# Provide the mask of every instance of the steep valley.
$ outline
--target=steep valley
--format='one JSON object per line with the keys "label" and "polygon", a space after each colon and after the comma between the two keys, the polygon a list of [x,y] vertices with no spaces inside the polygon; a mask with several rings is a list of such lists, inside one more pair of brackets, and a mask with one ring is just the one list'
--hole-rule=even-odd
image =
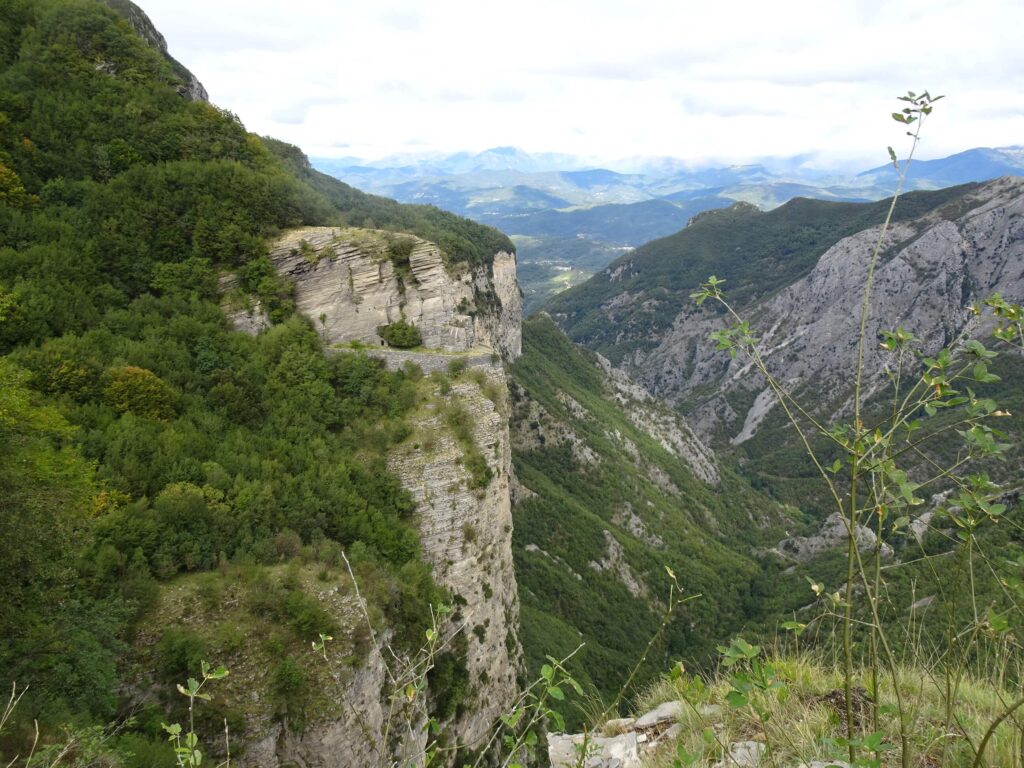
{"label": "steep valley", "polygon": [[[673,570],[686,596],[699,596],[673,617],[657,650],[658,658],[683,658],[695,665],[707,663],[721,637],[764,619],[760,602],[771,589],[771,565],[756,553],[775,541],[789,521],[782,507],[754,490],[727,464],[720,461],[677,415],[613,369],[604,359],[573,346],[548,317],[540,315],[525,321],[523,355],[512,367],[512,439],[516,484],[514,491],[514,547],[522,608],[522,638],[528,661],[535,667],[548,655],[567,655],[584,642],[573,669],[606,700],[614,697],[642,648],[658,633],[670,584],[666,568]],[[658,673],[663,664],[651,663],[642,670],[637,686]]]}
{"label": "steep valley", "polygon": [[[750,319],[766,369],[807,406],[803,424],[848,418],[862,288],[887,204],[795,199],[766,213],[746,202],[698,214],[685,229],[633,249],[525,318],[516,244],[499,230],[443,210],[371,196],[315,170],[299,148],[248,132],[236,116],[211,104],[200,81],[177,61],[142,9],[127,0],[16,0],[0,8],[0,541],[0,681],[15,687],[0,721],[0,765],[35,766],[32,755],[107,768],[167,768],[222,764],[252,768],[545,764],[544,741],[553,731],[609,729],[637,744],[687,738],[703,744],[688,765],[725,766],[732,748],[767,736],[766,717],[724,687],[761,673],[759,694],[776,695],[745,636],[785,655],[792,626],[797,651],[833,641],[840,607],[872,587],[867,580],[847,592],[846,531],[764,375],[708,338],[730,326],[723,309],[691,297],[714,272],[736,312]],[[996,291],[1015,304],[1024,298],[1024,178],[1008,178],[904,195],[879,253],[865,354],[864,420],[883,419],[897,365],[876,342],[898,325],[914,336],[908,371],[960,338],[988,339],[996,321],[981,304]],[[852,555],[877,553],[889,580],[885,620],[909,612],[921,637],[942,638],[936,614],[916,615],[946,590],[969,595],[947,612],[970,621],[994,660],[1012,647],[1015,574],[1024,564],[1020,502],[1022,449],[985,430],[964,435],[999,455],[976,467],[999,491],[979,507],[993,524],[976,538],[996,579],[975,588],[973,572],[931,565],[954,551],[966,501],[953,481],[913,488],[904,474],[906,516],[870,508],[853,528]],[[645,201],[530,217],[530,236],[544,240],[584,226],[614,250],[627,223],[657,236],[684,224],[685,204]],[[1013,350],[994,360],[975,348],[968,397],[949,406],[988,407],[1012,434],[1024,427],[1024,356]],[[838,684],[821,659],[783,658],[778,667],[801,692],[772,699],[777,716],[789,701],[817,709],[808,719],[822,748],[836,746]],[[837,478],[847,471],[834,434],[810,439]],[[959,462],[959,448],[944,439],[909,471]],[[582,171],[559,184],[635,184],[635,179]],[[863,611],[852,640],[859,654],[875,640]],[[961,422],[939,413],[937,435],[953,434]],[[1019,672],[1000,668],[999,686],[1013,687]],[[649,707],[670,715],[631,720]]]}

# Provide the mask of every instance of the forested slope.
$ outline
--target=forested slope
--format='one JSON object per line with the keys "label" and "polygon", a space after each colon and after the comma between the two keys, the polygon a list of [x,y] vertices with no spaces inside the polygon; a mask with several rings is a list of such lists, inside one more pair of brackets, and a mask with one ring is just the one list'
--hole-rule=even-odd
{"label": "forested slope", "polygon": [[[673,617],[651,658],[684,658],[692,665],[707,662],[716,644],[741,627],[757,624],[772,586],[773,562],[763,561],[755,553],[787,524],[780,507],[750,487],[702,446],[676,414],[601,366],[597,356],[574,345],[543,313],[524,321],[523,354],[512,368],[514,467],[521,487],[515,497],[513,539],[522,608],[522,640],[530,665],[539,666],[546,654],[566,655],[585,642],[573,668],[603,697],[613,697],[649,641],[657,635],[670,583],[665,567],[671,568],[687,596],[696,597]],[[663,668],[658,661],[643,668],[637,685]]]}
{"label": "forested slope", "polygon": [[[812,270],[821,255],[841,239],[882,222],[891,202],[845,203],[796,198],[766,213],[746,202],[700,214],[684,231],[647,243],[612,263],[590,280],[550,299],[544,307],[574,340],[604,354],[617,364],[635,352],[655,348],[679,312],[691,304],[690,295],[711,273],[727,281],[731,300],[738,306],[766,296],[798,280]],[[896,221],[909,220],[946,205],[955,208],[955,201],[975,186],[967,185],[931,192],[912,192],[902,198],[896,212]]]}
{"label": "forested slope", "polygon": [[[276,275],[266,258],[265,239],[288,226],[350,224],[411,231],[440,244],[448,261],[486,263],[495,250],[513,248],[499,232],[428,207],[412,207],[369,196],[310,170],[298,149],[248,133],[234,115],[180,94],[181,79],[167,60],[106,5],[85,0],[13,0],[0,6],[0,355],[0,590],[0,679],[31,685],[18,713],[50,725],[72,718],[107,720],[116,713],[119,667],[139,617],[155,602],[159,584],[187,571],[260,567],[294,558],[336,564],[339,544],[353,549],[365,578],[374,580],[369,596],[400,632],[421,622],[434,589],[409,518],[412,500],[385,468],[384,452],[409,432],[402,418],[416,401],[414,381],[358,354],[323,357],[321,340],[307,320],[292,316],[291,286]],[[236,270],[244,288],[264,300],[279,325],[255,339],[231,331],[218,305],[217,278]],[[171,642],[158,666],[170,680],[182,677],[198,650]],[[286,590],[279,605],[263,605],[266,621],[298,622],[302,601]]]}

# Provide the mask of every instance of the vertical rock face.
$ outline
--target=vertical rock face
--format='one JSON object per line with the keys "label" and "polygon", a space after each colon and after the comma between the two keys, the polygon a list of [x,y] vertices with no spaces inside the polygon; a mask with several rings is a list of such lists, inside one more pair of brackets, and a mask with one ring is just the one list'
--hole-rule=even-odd
{"label": "vertical rock face", "polygon": [[[307,316],[328,343],[361,341],[392,370],[414,362],[426,373],[445,373],[452,379],[448,387],[425,378],[421,383],[425,398],[409,418],[412,435],[391,452],[389,468],[416,500],[423,559],[432,566],[435,580],[451,594],[455,609],[445,631],[466,641],[451,642],[448,649],[464,656],[468,685],[464,698],[445,726],[449,740],[472,749],[484,746],[499,715],[509,710],[516,699],[521,650],[517,635],[519,606],[512,555],[510,403],[503,362],[521,354],[521,298],[512,254],[498,253],[490,266],[448,268],[437,246],[413,236],[355,229],[307,228],[287,233],[271,245],[269,256],[276,269],[294,283],[297,311]],[[362,712],[357,728],[347,719],[310,724],[300,735],[275,731],[251,748],[242,764],[269,768],[273,765],[334,766],[368,764],[378,757],[367,752],[367,731],[382,730],[381,696],[387,692],[382,658],[375,652],[339,695]],[[391,350],[383,346],[377,327],[402,319],[418,327],[428,351]],[[237,329],[256,334],[269,323],[257,304],[251,309],[232,307],[228,298],[224,308]],[[230,296],[238,282],[227,276],[220,287]],[[401,747],[415,752],[422,728]]]}
{"label": "vertical rock face", "polygon": [[[512,520],[510,490],[511,464],[506,377],[501,364],[481,363],[471,369],[471,376],[455,382],[447,396],[422,408],[413,421],[415,433],[390,457],[389,466],[416,499],[424,558],[432,564],[436,580],[452,593],[456,608],[452,628],[460,626],[468,641],[466,662],[471,689],[452,728],[460,743],[480,747],[497,717],[511,707],[517,691],[516,676],[519,664],[518,619],[519,606],[511,549]],[[470,416],[473,441],[486,461],[492,477],[484,487],[475,487],[465,465],[465,449],[446,426],[444,410],[455,404]]]}
{"label": "vertical rock face", "polygon": [[[297,310],[313,321],[329,343],[356,341],[372,346],[383,345],[377,328],[403,319],[418,328],[427,347],[453,352],[477,349],[498,351],[506,360],[520,356],[522,300],[516,278],[515,255],[496,253],[492,265],[472,268],[456,264],[450,273],[439,248],[417,237],[370,230],[315,227],[290,231],[271,244],[269,257],[279,273],[294,281]],[[239,330],[257,330],[266,323],[258,309],[227,309]],[[233,278],[224,280],[224,289],[233,288]],[[396,249],[403,255],[396,260],[390,252]]]}

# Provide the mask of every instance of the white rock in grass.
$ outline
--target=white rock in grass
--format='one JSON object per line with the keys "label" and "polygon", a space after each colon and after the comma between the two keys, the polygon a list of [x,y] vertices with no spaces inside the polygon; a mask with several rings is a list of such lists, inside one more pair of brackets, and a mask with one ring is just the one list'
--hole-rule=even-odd
{"label": "white rock in grass", "polygon": [[[587,768],[640,768],[640,759],[636,734],[631,732],[613,737],[590,736],[586,741],[587,758],[583,765]],[[584,746],[584,734],[551,734],[548,738],[548,755],[551,768],[576,768],[580,763],[580,753]]]}
{"label": "white rock in grass", "polygon": [[718,762],[714,768],[759,768],[762,764],[762,759],[767,747],[764,743],[753,741],[733,742],[730,746],[730,753],[729,758]]}
{"label": "white rock in grass", "polygon": [[638,730],[652,727],[661,723],[675,721],[679,719],[683,712],[683,704],[677,701],[669,701],[660,705],[655,709],[639,717],[633,727]]}

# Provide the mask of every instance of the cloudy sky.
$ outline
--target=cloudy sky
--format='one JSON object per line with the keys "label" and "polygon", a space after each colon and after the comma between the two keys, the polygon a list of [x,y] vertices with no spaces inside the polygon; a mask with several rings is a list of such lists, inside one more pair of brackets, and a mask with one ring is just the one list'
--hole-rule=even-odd
{"label": "cloudy sky", "polygon": [[1024,144],[1024,4],[1019,0],[921,0],[792,2],[684,0],[518,0],[511,2],[352,0],[137,0],[168,39],[171,52],[198,75],[216,104],[238,113],[249,129],[293,142],[313,156],[378,158],[390,153],[472,150],[510,144],[531,151],[564,152],[601,159],[662,155],[702,162],[741,162],[766,156],[808,155],[808,164],[827,167],[880,165],[888,143],[899,147],[903,131],[887,117],[907,89],[946,94],[927,129],[921,156],[936,157],[971,147]]}

